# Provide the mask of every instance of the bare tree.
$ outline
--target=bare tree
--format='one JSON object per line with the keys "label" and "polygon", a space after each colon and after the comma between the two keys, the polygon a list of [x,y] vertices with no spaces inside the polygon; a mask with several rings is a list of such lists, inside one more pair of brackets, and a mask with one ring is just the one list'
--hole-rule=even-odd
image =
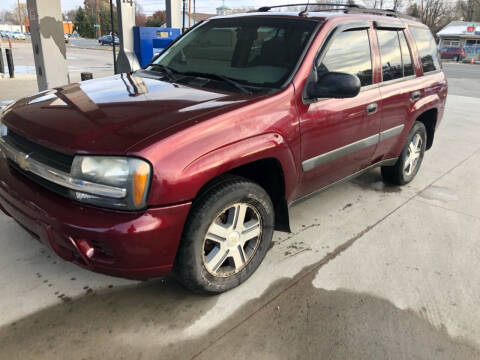
{"label": "bare tree", "polygon": [[27,6],[26,3],[18,3],[18,5],[14,7],[14,11],[13,12],[17,18],[17,24],[23,26],[25,23],[25,19],[27,18],[28,14]]}
{"label": "bare tree", "polygon": [[393,10],[398,11],[402,9],[403,5],[403,0],[393,0],[392,8]]}
{"label": "bare tree", "polygon": [[7,10],[2,10],[4,11],[0,11],[0,22],[4,24],[17,24],[18,18],[11,12]]}

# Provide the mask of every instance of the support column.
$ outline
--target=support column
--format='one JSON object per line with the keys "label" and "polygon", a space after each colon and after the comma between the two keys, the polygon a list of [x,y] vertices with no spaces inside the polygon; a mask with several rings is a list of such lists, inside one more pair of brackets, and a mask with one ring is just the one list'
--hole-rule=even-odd
{"label": "support column", "polygon": [[37,77],[39,92],[54,87],[64,85],[68,83],[68,72],[66,56],[66,48],[64,38],[62,17],[60,0],[27,0],[27,4],[30,27],[31,38]]}
{"label": "support column", "polygon": [[133,28],[135,25],[135,5],[133,1],[117,0],[117,9],[120,45],[117,61],[117,73],[129,72],[137,70],[140,68],[139,63],[134,51],[134,41]]}
{"label": "support column", "polygon": [[177,28],[181,29],[183,25],[182,14],[182,0],[165,0],[166,4],[167,26],[168,27],[173,28]]}

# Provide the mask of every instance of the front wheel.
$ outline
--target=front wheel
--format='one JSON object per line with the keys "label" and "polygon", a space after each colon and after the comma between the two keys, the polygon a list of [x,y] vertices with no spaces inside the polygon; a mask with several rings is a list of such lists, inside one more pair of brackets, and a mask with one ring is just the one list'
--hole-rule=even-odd
{"label": "front wheel", "polygon": [[383,166],[381,169],[383,179],[387,182],[399,185],[403,185],[411,182],[417,173],[421,165],[425,153],[427,136],[426,129],[423,123],[419,122],[415,122],[407,137],[405,145],[400,156],[395,165],[391,166]]}
{"label": "front wheel", "polygon": [[188,288],[194,291],[208,293],[221,293],[229,290],[239,285],[250,277],[256,270],[264,258],[272,240],[274,225],[274,208],[269,196],[262,187],[241,177],[228,176],[218,182],[195,201],[186,224],[177,256],[174,272],[182,283]]}

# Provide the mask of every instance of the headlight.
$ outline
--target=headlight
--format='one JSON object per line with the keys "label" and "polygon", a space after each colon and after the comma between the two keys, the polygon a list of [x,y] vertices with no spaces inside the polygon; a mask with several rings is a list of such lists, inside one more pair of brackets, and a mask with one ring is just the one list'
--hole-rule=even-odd
{"label": "headlight", "polygon": [[73,162],[71,172],[72,178],[91,184],[95,184],[104,185],[124,190],[125,196],[121,198],[117,196],[111,197],[104,193],[100,188],[98,194],[91,190],[84,192],[72,191],[72,195],[76,200],[99,206],[129,210],[136,210],[145,208],[150,183],[151,173],[151,167],[149,163],[143,160],[137,158],[133,158],[102,156],[76,156]]}

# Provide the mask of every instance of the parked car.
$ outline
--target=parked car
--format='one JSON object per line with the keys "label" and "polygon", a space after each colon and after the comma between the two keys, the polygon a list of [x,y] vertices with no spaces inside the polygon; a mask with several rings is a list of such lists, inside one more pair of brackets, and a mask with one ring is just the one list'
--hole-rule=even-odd
{"label": "parked car", "polygon": [[[98,40],[98,42],[102,45],[113,45],[112,40],[112,35],[102,35]],[[120,43],[119,39],[116,35],[115,38],[115,45],[119,45]]]}
{"label": "parked car", "polygon": [[182,36],[148,66],[135,72],[91,80],[39,93],[10,105],[3,114],[0,142],[0,207],[61,257],[93,271],[135,279],[165,276],[172,271],[191,290],[217,294],[242,284],[259,266],[271,245],[273,230],[290,232],[289,207],[312,194],[380,166],[384,181],[403,186],[413,180],[419,171],[426,150],[430,148],[443,115],[448,85],[439,60],[435,41],[428,27],[416,21],[394,17],[392,12],[373,14],[346,4],[342,10],[305,13],[275,12],[270,6],[253,13],[211,18]]}
{"label": "parked car", "polygon": [[440,53],[441,59],[450,59],[458,62],[466,58],[466,53],[463,47],[445,47],[440,49]]}
{"label": "parked car", "polygon": [[12,39],[21,40],[26,40],[26,35],[24,33],[17,31],[11,33],[11,37]]}
{"label": "parked car", "polygon": [[70,35],[65,33],[64,34],[64,39],[65,43],[69,43]]}
{"label": "parked car", "polygon": [[8,31],[3,31],[2,34],[2,38],[6,38],[7,39],[12,38],[12,32],[7,30]]}

